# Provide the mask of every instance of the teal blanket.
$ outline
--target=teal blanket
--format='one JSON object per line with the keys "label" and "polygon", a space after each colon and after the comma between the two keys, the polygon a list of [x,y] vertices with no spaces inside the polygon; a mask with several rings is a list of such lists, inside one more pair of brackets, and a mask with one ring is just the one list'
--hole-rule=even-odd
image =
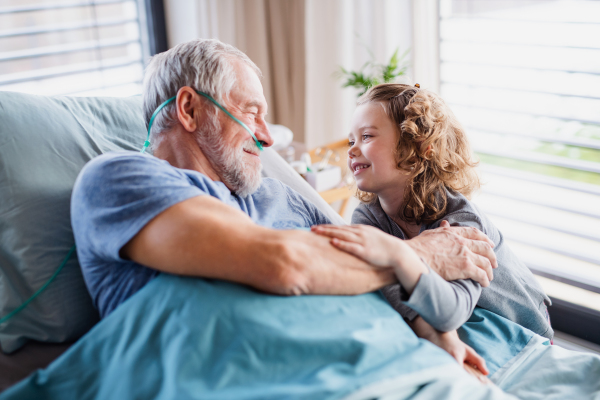
{"label": "teal blanket", "polygon": [[0,399],[179,399],[334,399],[361,400],[378,398],[422,400],[459,399],[514,399],[513,394],[522,399],[600,399],[600,356],[571,352],[548,344],[544,339],[503,318],[478,308],[458,333],[485,358],[498,387],[481,385],[460,367],[442,350],[418,338],[378,293],[355,296],[316,296],[282,297],[260,293],[247,287],[220,281],[176,277],[162,274],[113,312],[46,369],[38,371],[0,395]]}
{"label": "teal blanket", "polygon": [[458,335],[486,359],[493,380],[498,386],[483,386],[470,376],[444,351],[418,338],[378,292],[357,296],[315,296],[281,297],[258,292],[250,288],[221,281],[177,277],[164,274],[154,280],[113,312],[46,369],[38,371],[0,395],[0,399],[271,399],[423,399],[513,399],[512,394],[524,399],[600,398],[600,357],[571,352],[547,344],[546,340],[519,326],[479,307],[459,331]]}
{"label": "teal blanket", "polygon": [[451,356],[427,342],[419,339],[378,293],[355,296],[312,296],[284,297],[265,294],[246,287],[226,282],[175,277],[163,274],[145,287],[92,329],[89,333],[46,369],[37,372],[0,395],[1,399],[31,399],[48,398],[63,399],[244,399],[295,398],[318,399],[340,398],[373,383],[437,366],[451,364],[458,369]]}

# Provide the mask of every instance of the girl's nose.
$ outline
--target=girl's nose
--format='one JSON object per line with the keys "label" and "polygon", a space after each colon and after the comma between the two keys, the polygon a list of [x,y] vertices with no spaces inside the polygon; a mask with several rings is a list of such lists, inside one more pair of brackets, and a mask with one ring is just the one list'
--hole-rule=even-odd
{"label": "girl's nose", "polygon": [[348,156],[351,158],[353,158],[359,155],[360,155],[360,151],[356,145],[352,145],[348,150]]}

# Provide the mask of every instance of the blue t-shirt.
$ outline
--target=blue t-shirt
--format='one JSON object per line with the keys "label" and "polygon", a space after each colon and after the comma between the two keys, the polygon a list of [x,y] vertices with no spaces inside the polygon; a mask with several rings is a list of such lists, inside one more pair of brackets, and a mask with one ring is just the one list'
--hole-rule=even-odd
{"label": "blue t-shirt", "polygon": [[175,168],[168,163],[152,156],[131,152],[107,153],[90,161],[81,172],[74,186],[71,203],[71,216],[78,257],[86,284],[101,317],[105,317],[120,304],[157,276],[159,272],[120,257],[119,252],[149,221],[171,206],[195,196],[209,195],[236,209],[243,211],[258,225],[276,229],[308,228],[313,225],[330,223],[326,216],[311,203],[292,189],[277,180],[265,178],[257,191],[248,197],[242,198],[234,194],[221,182],[215,182],[197,171]]}

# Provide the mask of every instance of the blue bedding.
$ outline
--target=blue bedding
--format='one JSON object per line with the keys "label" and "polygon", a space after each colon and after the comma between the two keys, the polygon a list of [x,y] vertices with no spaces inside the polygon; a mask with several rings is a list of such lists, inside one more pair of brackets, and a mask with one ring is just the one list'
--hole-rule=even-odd
{"label": "blue bedding", "polygon": [[[286,398],[309,399],[374,398],[377,394],[394,393],[394,398],[450,399],[475,398],[513,398],[494,388],[484,387],[464,372],[447,353],[416,336],[378,292],[357,296],[315,296],[281,297],[258,292],[250,288],[222,281],[184,278],[163,274],[147,285],[106,318],[46,369],[38,371],[0,395],[0,399],[103,399],[108,398],[139,399],[275,399]],[[460,335],[485,357],[493,372],[515,360],[534,335],[521,327],[482,309],[476,309],[470,321],[461,328]]]}
{"label": "blue bedding", "polygon": [[45,398],[68,399],[136,398],[177,399],[198,399],[339,398],[373,382],[424,369],[428,367],[455,363],[451,357],[428,342],[418,339],[404,322],[378,293],[356,296],[314,296],[282,297],[260,293],[247,287],[220,281],[184,278],[163,274],[150,283],[92,329],[89,333],[46,369],[37,372],[0,395],[1,399],[32,399]]}

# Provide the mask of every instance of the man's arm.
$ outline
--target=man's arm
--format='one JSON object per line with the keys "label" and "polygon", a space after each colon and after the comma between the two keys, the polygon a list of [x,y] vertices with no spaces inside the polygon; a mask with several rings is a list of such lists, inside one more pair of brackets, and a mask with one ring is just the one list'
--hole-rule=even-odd
{"label": "man's arm", "polygon": [[278,231],[258,226],[244,213],[229,206],[210,196],[197,196],[181,202],[165,210],[143,227],[121,250],[120,255],[143,265],[168,273],[227,280],[244,284],[272,293],[285,295],[312,294],[359,294],[376,290],[396,280],[392,268],[374,268],[360,260],[331,246],[328,239],[302,230]]}

